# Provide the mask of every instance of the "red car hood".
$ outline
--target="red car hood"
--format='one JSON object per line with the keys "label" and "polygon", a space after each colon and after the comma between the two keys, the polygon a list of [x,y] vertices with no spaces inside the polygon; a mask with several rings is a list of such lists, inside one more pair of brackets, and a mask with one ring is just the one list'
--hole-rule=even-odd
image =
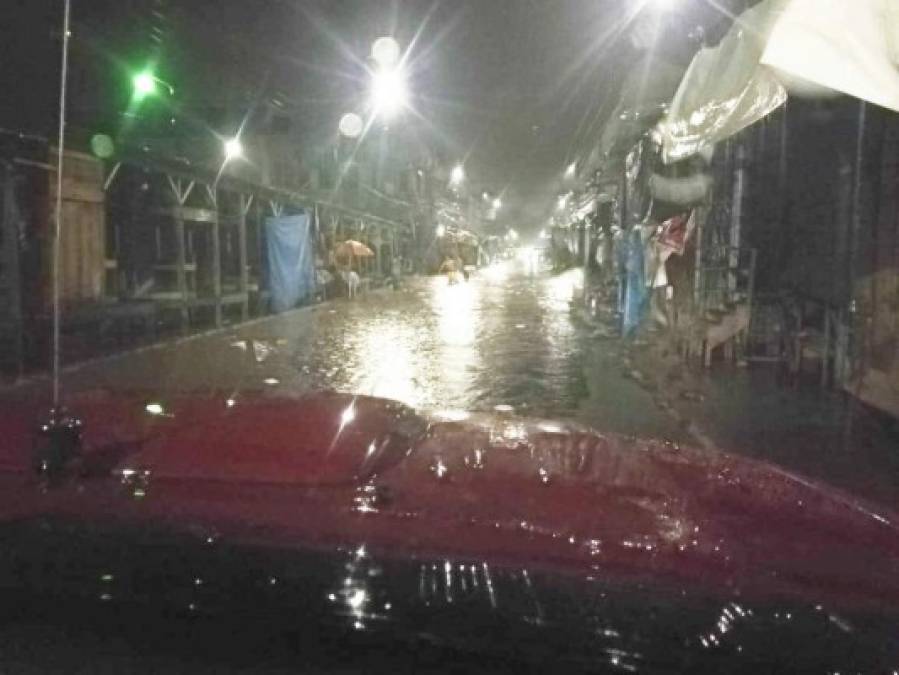
{"label": "red car hood", "polygon": [[784,597],[878,610],[899,606],[899,544],[896,515],[795,477],[772,465],[725,454],[602,433],[564,423],[520,419],[509,415],[419,414],[392,401],[325,393],[300,399],[210,396],[154,401],[144,395],[82,394],[69,405],[84,421],[84,457],[60,484],[47,488],[30,470],[37,407],[24,404],[0,412],[0,521],[59,516],[93,524],[153,526],[276,548],[331,549],[362,544],[382,557],[408,559],[443,556],[631,582],[660,584],[674,589],[692,586],[731,597],[760,598]]}

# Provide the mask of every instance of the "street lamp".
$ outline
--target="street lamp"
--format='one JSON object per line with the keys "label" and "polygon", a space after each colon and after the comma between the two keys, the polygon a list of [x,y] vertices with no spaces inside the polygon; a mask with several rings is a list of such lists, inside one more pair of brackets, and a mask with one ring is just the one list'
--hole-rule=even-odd
{"label": "street lamp", "polygon": [[381,37],[374,42],[372,48],[372,57],[377,64],[383,68],[392,68],[398,63],[400,55],[400,50],[399,45],[395,39],[391,37]]}
{"label": "street lamp", "polygon": [[364,123],[361,117],[354,113],[347,113],[341,117],[338,127],[341,134],[347,138],[353,139],[358,137],[362,132],[364,127]]}
{"label": "street lamp", "polygon": [[371,100],[375,114],[387,118],[392,117],[407,105],[408,98],[404,73],[398,68],[381,68],[374,73],[372,81]]}
{"label": "street lamp", "polygon": [[442,238],[445,234],[446,233],[446,229],[444,225],[439,225],[436,229],[436,234],[438,238]]}
{"label": "street lamp", "polygon": [[455,186],[460,185],[464,181],[465,177],[465,172],[463,167],[461,164],[455,166],[452,170],[450,176],[450,180],[451,184]]}
{"label": "street lamp", "polygon": [[226,162],[233,160],[242,158],[244,153],[243,147],[238,137],[234,137],[224,141],[223,147]]}
{"label": "street lamp", "polygon": [[502,203],[501,199],[497,197],[493,200],[492,205],[493,209],[498,210],[502,207]]}
{"label": "street lamp", "polygon": [[170,95],[174,95],[174,89],[171,85],[157,77],[149,70],[143,70],[133,76],[132,81],[134,93],[137,99],[142,99],[156,94],[158,89],[158,85],[161,84],[167,89]]}
{"label": "street lamp", "polygon": [[141,98],[154,94],[157,88],[155,80],[150,72],[141,72],[134,76],[133,81],[133,87],[136,95]]}

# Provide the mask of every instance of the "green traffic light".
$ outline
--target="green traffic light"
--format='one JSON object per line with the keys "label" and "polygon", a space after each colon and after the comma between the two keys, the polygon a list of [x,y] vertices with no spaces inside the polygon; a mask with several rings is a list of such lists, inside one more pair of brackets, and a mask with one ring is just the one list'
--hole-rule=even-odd
{"label": "green traffic light", "polygon": [[155,94],[157,89],[156,79],[152,73],[144,71],[134,76],[133,81],[133,85],[136,96],[140,98]]}

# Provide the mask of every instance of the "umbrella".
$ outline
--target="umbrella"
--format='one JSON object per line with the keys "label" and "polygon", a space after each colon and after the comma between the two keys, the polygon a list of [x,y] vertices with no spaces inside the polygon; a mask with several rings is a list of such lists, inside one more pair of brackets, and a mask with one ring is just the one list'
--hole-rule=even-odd
{"label": "umbrella", "polygon": [[454,236],[457,242],[472,246],[477,246],[479,243],[477,236],[470,232],[466,231],[457,231]]}
{"label": "umbrella", "polygon": [[355,240],[348,240],[337,245],[334,250],[335,257],[343,258],[348,257],[375,257],[374,252],[367,246]]}

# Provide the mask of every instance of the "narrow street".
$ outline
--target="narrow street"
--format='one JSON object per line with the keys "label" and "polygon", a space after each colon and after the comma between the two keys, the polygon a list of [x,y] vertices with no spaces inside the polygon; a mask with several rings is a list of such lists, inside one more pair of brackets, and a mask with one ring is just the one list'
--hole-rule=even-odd
{"label": "narrow street", "polygon": [[899,30],[899,0],[556,0],[361,0],[252,3],[245,0],[29,0],[4,12],[0,113],[0,607],[0,675],[16,672],[899,672]]}
{"label": "narrow street", "polygon": [[[423,410],[511,411],[531,416],[571,419],[610,431],[683,440],[685,435],[671,419],[653,407],[651,396],[625,375],[613,353],[594,354],[587,331],[574,320],[569,301],[581,278],[579,269],[557,276],[528,273],[516,262],[505,262],[480,271],[469,280],[450,287],[445,277],[408,278],[402,290],[377,290],[350,301],[343,298],[256,321],[239,327],[192,336],[67,368],[62,387],[69,394],[90,389],[145,391],[149,398],[188,392],[227,390],[229,394],[263,390],[279,395],[295,395],[314,390],[331,390],[391,398]],[[40,378],[8,391],[13,397],[43,397],[49,386]]]}
{"label": "narrow street", "polygon": [[[293,397],[311,391],[331,390],[393,399],[426,411],[490,411],[581,422],[599,430],[693,444],[704,444],[769,461],[807,477],[889,505],[895,505],[896,459],[893,452],[894,433],[835,392],[778,387],[771,372],[722,370],[692,374],[689,386],[701,388],[689,399],[680,395],[684,385],[651,383],[653,373],[634,377],[640,361],[632,362],[622,341],[600,337],[578,320],[570,301],[580,287],[580,269],[557,275],[530,272],[514,260],[480,270],[468,281],[450,287],[445,277],[409,277],[401,290],[380,289],[351,300],[342,298],[225,329],[174,340],[66,368],[63,380],[64,396],[99,389],[115,392],[140,392],[151,402],[182,393],[220,392],[238,398],[243,391]],[[10,400],[47,400],[50,382],[37,378],[6,390],[0,397]]]}

